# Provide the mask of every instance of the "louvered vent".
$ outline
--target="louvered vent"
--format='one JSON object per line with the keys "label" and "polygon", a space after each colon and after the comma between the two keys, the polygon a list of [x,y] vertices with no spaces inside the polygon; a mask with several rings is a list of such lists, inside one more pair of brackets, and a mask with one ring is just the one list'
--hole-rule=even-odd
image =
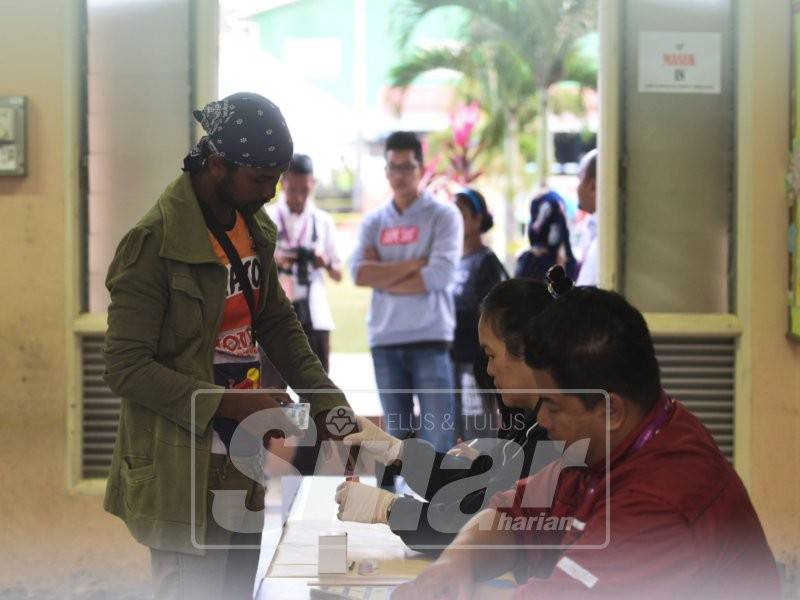
{"label": "louvered vent", "polygon": [[654,336],[653,340],[661,370],[662,383],[668,394],[681,402],[695,414],[711,432],[719,447],[729,460],[733,460],[734,451],[733,442],[735,374],[735,338],[707,338]]}
{"label": "louvered vent", "polygon": [[83,388],[82,427],[82,477],[87,479],[98,478],[106,478],[108,474],[120,415],[120,399],[115,397],[103,380],[104,363],[102,354],[103,342],[103,335],[88,335],[82,338],[82,382]]}
{"label": "louvered vent", "polygon": [[[733,461],[734,388],[735,338],[706,338],[654,336],[654,343],[661,370],[662,382],[667,392],[694,412],[711,432],[723,453]],[[106,478],[109,470],[120,410],[120,399],[114,396],[102,379],[104,365],[102,355],[103,335],[88,335],[82,338],[83,384],[82,451],[82,477],[87,478]]]}

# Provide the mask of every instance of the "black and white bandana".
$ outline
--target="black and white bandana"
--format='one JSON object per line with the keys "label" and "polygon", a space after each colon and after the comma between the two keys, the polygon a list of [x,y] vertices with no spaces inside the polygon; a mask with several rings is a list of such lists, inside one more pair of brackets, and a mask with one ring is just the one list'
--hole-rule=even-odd
{"label": "black and white bandana", "polygon": [[207,135],[203,136],[184,159],[183,171],[198,172],[211,154],[218,154],[236,165],[263,168],[287,164],[293,156],[293,142],[285,120],[279,108],[269,100],[257,94],[241,92],[229,96],[221,100],[208,103],[204,108],[193,112],[195,119],[201,124]]}

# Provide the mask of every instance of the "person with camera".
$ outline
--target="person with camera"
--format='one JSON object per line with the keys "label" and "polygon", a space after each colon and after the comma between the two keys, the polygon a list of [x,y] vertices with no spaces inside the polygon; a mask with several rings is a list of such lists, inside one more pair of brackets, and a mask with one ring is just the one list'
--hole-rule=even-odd
{"label": "person with camera", "polygon": [[[311,157],[303,154],[294,154],[287,170],[281,177],[283,193],[277,202],[265,209],[276,225],[278,237],[275,255],[281,286],[293,305],[295,312],[307,335],[311,347],[327,372],[329,368],[330,332],[334,325],[325,287],[324,271],[333,281],[340,282],[342,277],[342,266],[336,246],[334,222],[330,214],[316,207],[313,197],[315,182]],[[281,381],[274,381],[276,386],[284,387]]]}

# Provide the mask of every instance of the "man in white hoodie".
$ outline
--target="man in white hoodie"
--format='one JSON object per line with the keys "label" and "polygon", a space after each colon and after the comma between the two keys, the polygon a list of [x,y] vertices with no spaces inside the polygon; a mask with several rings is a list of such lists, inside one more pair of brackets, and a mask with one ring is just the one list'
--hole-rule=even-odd
{"label": "man in white hoodie", "polygon": [[[330,332],[334,327],[323,272],[336,282],[342,279],[342,265],[336,245],[334,223],[330,214],[316,207],[313,197],[315,182],[312,160],[307,155],[295,154],[281,180],[283,193],[276,203],[267,207],[267,213],[276,224],[278,235],[275,258],[279,271],[279,279],[308,337],[309,344],[327,372],[329,368]],[[280,383],[269,381],[276,386]]]}
{"label": "man in white hoodie", "polygon": [[[439,201],[426,192],[419,192],[424,166],[421,143],[414,133],[400,131],[389,135],[385,145],[386,173],[393,199],[365,216],[360,228],[358,242],[351,261],[351,272],[356,285],[373,288],[368,321],[370,347],[388,433],[403,438],[412,430],[443,453],[455,443],[455,416],[453,369],[449,351],[454,338],[455,316],[453,288],[457,266],[462,254],[463,236],[463,220],[454,204]],[[416,390],[420,408],[419,425],[415,423],[411,390]]]}

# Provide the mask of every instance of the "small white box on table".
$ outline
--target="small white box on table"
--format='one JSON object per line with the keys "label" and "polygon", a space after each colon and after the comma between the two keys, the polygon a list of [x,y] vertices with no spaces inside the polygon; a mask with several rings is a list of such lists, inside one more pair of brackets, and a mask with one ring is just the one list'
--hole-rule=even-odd
{"label": "small white box on table", "polygon": [[347,571],[347,532],[340,533],[319,534],[319,549],[318,574],[345,574]]}

